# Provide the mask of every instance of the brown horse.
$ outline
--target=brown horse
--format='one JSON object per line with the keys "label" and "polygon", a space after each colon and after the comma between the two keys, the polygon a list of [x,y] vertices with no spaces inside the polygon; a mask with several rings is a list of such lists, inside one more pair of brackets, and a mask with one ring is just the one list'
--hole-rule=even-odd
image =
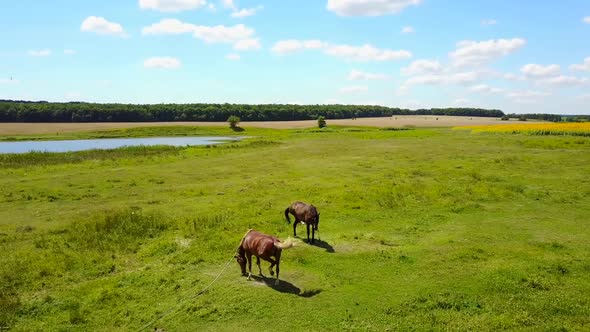
{"label": "brown horse", "polygon": [[294,237],[296,237],[296,227],[299,222],[306,224],[307,228],[307,236],[308,244],[310,241],[309,237],[310,233],[310,224],[312,227],[312,236],[311,243],[314,243],[315,237],[315,231],[318,231],[319,236],[319,229],[318,229],[320,213],[317,210],[315,206],[311,205],[298,201],[291,204],[284,212],[286,218],[288,223],[290,223],[289,214],[291,214],[295,217],[295,221],[293,225]]}
{"label": "brown horse", "polygon": [[283,244],[275,237],[258,232],[254,230],[250,229],[243,237],[237,250],[235,257],[241,268],[242,275],[246,275],[246,263],[248,263],[249,274],[248,275],[248,280],[251,280],[252,255],[256,256],[260,274],[262,276],[262,272],[260,264],[260,258],[261,258],[271,263],[269,269],[271,276],[274,274],[273,268],[276,264],[276,278],[275,285],[279,285],[279,268],[282,249],[288,249],[294,246],[293,241],[289,237]]}

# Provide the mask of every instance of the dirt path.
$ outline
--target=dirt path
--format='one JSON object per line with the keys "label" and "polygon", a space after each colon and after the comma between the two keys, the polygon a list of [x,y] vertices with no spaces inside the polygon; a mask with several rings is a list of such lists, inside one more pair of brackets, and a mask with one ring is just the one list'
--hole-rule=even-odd
{"label": "dirt path", "polygon": [[[93,131],[126,128],[163,126],[228,126],[227,122],[114,122],[112,123],[0,123],[0,135],[18,135],[75,132],[80,131]],[[447,127],[469,125],[504,124],[515,123],[512,121],[502,121],[498,118],[470,117],[435,116],[392,116],[394,117],[347,119],[327,120],[327,125],[352,126],[391,127],[413,126],[418,127]],[[313,120],[303,121],[285,121],[241,122],[240,127],[250,127],[284,129],[308,128],[317,126],[317,121]]]}

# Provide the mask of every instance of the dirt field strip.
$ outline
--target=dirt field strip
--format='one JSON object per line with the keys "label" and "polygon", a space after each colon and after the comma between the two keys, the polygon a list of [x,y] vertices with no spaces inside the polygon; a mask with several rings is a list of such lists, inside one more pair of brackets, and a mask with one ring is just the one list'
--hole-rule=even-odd
{"label": "dirt field strip", "polygon": [[[110,123],[0,123],[0,135],[17,135],[58,133],[84,131],[95,131],[126,128],[172,126],[228,126],[227,122],[114,122]],[[415,116],[399,116],[375,118],[339,119],[327,120],[327,125],[350,126],[393,127],[413,126],[418,127],[448,127],[470,125],[491,125],[512,124],[516,121],[502,121],[498,118],[441,116]],[[302,121],[241,121],[240,126],[245,128],[249,127],[283,129],[310,128],[317,126],[317,120],[306,120]]]}

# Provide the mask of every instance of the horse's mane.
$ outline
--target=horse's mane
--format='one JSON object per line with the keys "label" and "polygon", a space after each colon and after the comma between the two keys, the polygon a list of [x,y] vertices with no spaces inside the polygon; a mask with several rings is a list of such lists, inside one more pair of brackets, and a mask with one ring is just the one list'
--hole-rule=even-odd
{"label": "horse's mane", "polygon": [[237,251],[238,251],[239,254],[240,252],[241,247],[242,249],[242,245],[244,241],[244,240],[248,234],[252,231],[253,231],[253,229],[249,229],[244,235],[241,240]]}

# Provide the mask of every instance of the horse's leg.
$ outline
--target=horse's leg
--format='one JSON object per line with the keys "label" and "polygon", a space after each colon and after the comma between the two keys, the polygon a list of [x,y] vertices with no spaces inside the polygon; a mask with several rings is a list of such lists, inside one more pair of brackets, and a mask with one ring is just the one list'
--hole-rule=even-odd
{"label": "horse's leg", "polygon": [[294,237],[298,236],[296,234],[296,228],[299,221],[296,219],[295,220],[295,221],[293,225],[293,226]]}
{"label": "horse's leg", "polygon": [[247,280],[251,280],[251,276],[252,274],[251,270],[252,260],[252,254],[247,253],[249,254],[246,255],[248,263],[248,268],[249,272]]}
{"label": "horse's leg", "polygon": [[306,223],[307,233],[307,242],[310,243],[310,224],[308,223]]}
{"label": "horse's leg", "polygon": [[275,286],[279,285],[279,283],[280,261],[281,251],[278,251],[277,255],[276,253],[276,277]]}
{"label": "horse's leg", "polygon": [[259,270],[260,277],[261,276],[263,276],[260,263],[260,259],[257,255],[256,259],[257,257],[257,262],[256,262],[258,266]]}
{"label": "horse's leg", "polygon": [[270,258],[268,260],[271,264],[269,268],[269,272],[272,277],[274,274],[273,268],[276,264],[276,261],[275,261]]}
{"label": "horse's leg", "polygon": [[313,244],[315,240],[315,227],[316,226],[312,225],[312,241],[311,243]]}

